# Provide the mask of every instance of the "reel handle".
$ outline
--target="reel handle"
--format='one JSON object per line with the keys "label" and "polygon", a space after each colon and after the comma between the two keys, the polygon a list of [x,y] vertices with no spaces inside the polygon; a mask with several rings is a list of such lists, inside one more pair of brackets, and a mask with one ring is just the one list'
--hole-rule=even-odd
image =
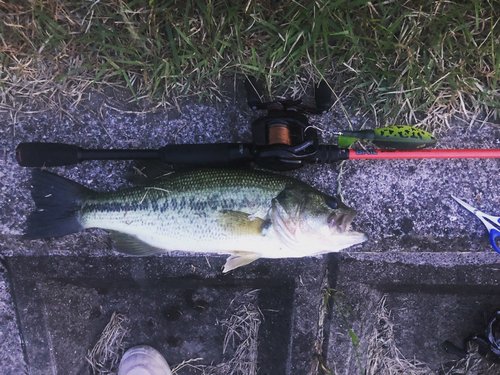
{"label": "reel handle", "polygon": [[320,110],[324,112],[328,111],[332,106],[334,102],[332,94],[333,94],[331,89],[325,81],[321,80],[319,84],[315,88],[315,95],[316,107]]}

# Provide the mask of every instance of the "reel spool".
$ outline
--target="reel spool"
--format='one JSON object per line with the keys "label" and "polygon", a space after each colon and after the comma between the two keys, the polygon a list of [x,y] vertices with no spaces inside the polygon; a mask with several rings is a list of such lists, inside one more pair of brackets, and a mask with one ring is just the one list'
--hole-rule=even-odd
{"label": "reel spool", "polygon": [[275,170],[292,170],[300,167],[314,156],[318,147],[318,135],[316,129],[311,127],[306,116],[294,110],[286,109],[279,103],[273,103],[272,107],[268,108],[268,114],[255,120],[251,125],[256,163],[267,168]]}
{"label": "reel spool", "polygon": [[291,110],[280,110],[274,109],[269,111],[267,115],[259,118],[252,123],[251,127],[254,144],[260,146],[282,145],[291,146],[297,146],[309,140],[317,142],[317,130],[311,127],[306,116]]}
{"label": "reel spool", "polygon": [[290,130],[286,124],[275,124],[277,125],[272,125],[268,127],[268,131],[267,144],[272,145],[276,144],[280,144],[291,145],[291,137]]}
{"label": "reel spool", "polygon": [[303,106],[301,100],[290,100],[262,102],[262,95],[263,83],[249,76],[245,82],[248,104],[252,110],[267,110],[267,115],[259,118],[252,123],[251,127],[253,139],[255,162],[268,169],[285,171],[299,168],[314,159],[318,149],[318,135],[316,129],[310,126],[308,119],[304,114],[322,114],[331,104],[331,93],[325,82],[321,83],[315,91],[317,106],[313,107]]}

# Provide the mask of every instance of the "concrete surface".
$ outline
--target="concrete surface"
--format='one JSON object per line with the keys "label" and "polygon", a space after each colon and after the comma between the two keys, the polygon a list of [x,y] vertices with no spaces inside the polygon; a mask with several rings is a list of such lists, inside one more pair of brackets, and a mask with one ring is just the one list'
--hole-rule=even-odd
{"label": "concrete surface", "polygon": [[[177,253],[141,258],[128,257],[113,252],[110,237],[103,231],[91,230],[57,239],[29,241],[22,238],[24,222],[33,205],[28,188],[29,170],[19,167],[13,158],[16,145],[24,141],[67,142],[90,148],[157,148],[167,143],[237,142],[251,140],[250,123],[263,112],[253,114],[247,107],[239,84],[237,93],[229,91],[230,104],[214,105],[189,101],[178,110],[160,110],[138,114],[134,104],[125,105],[110,92],[106,95],[94,93],[74,107],[63,103],[61,111],[34,106],[15,107],[4,104],[1,108],[0,147],[0,238],[0,374],[90,374],[85,358],[115,310],[131,319],[129,346],[142,343],[156,346],[173,365],[192,358],[202,357],[200,364],[211,365],[226,361],[232,352],[223,353],[224,327],[219,323],[230,315],[231,302],[239,295],[258,289],[256,303],[263,315],[258,334],[258,374],[320,374],[321,363],[339,374],[355,374],[361,372],[347,328],[351,328],[360,342],[358,354],[365,362],[367,343],[377,323],[374,308],[385,295],[387,308],[391,311],[398,347],[407,358],[418,358],[437,371],[442,364],[456,359],[439,347],[447,339],[459,344],[467,334],[484,330],[487,315],[500,307],[500,256],[491,250],[484,226],[449,197],[453,194],[486,212],[500,214],[498,160],[346,161],[340,174],[338,165],[311,166],[289,173],[328,193],[336,193],[339,181],[345,202],[359,211],[352,226],[367,233],[371,240],[337,254],[316,258],[258,261],[224,276],[220,271],[225,258]],[[74,167],[51,168],[55,172],[99,191],[129,187],[124,177],[130,162],[86,162]],[[452,128],[437,134],[441,148],[497,148],[500,136],[497,126],[478,122],[468,123],[457,121]],[[311,116],[312,122],[330,131],[348,129],[348,124],[338,107],[323,116]],[[344,293],[342,299],[352,310],[345,319],[330,305],[324,310],[324,289],[326,285]],[[371,128],[372,121],[352,116],[353,127]],[[333,136],[326,135],[323,143],[333,142]]]}

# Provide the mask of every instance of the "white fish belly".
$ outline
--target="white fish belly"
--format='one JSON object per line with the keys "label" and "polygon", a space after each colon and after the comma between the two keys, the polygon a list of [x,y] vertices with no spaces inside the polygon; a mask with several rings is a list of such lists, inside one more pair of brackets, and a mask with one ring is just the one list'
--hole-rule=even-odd
{"label": "white fish belly", "polygon": [[253,235],[224,230],[220,225],[216,213],[194,216],[169,214],[165,215],[153,212],[130,211],[125,214],[124,212],[98,212],[86,216],[82,222],[86,228],[98,228],[116,231],[134,236],[149,245],[168,251],[202,252],[219,254],[223,253],[246,252],[258,253],[263,258],[291,258],[308,256],[317,254],[319,249],[305,245],[300,248],[291,248],[287,246],[280,240],[272,226],[265,230],[259,235]]}
{"label": "white fish belly", "polygon": [[213,253],[231,253],[237,251],[254,252],[259,253],[262,257],[279,258],[298,256],[304,256],[295,253],[293,249],[288,249],[279,239],[272,228],[257,235],[225,230],[220,224],[217,213],[201,213],[197,215],[187,215],[171,213],[163,214],[154,212],[130,211],[125,214],[124,212],[96,212],[85,216],[81,221],[85,228],[98,228],[125,233],[136,237],[149,245],[168,251],[204,252]]}

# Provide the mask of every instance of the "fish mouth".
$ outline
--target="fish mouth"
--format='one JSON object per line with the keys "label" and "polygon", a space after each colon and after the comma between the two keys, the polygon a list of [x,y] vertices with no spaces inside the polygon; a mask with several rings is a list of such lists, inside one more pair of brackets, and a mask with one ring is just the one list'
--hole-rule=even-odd
{"label": "fish mouth", "polygon": [[344,233],[350,231],[350,225],[353,219],[358,212],[354,210],[348,210],[350,211],[339,213],[333,213],[328,219],[328,224],[331,230],[334,230],[340,233]]}

